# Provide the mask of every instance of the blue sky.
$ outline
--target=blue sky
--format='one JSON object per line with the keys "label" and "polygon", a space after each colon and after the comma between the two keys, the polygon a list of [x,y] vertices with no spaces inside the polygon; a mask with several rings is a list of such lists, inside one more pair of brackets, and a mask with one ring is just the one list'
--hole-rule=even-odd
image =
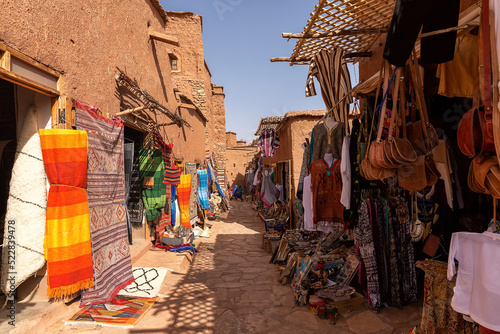
{"label": "blue sky", "polygon": [[[226,114],[226,131],[237,132],[237,139],[245,139],[248,143],[255,138],[254,133],[262,117],[273,116],[280,116],[291,110],[324,109],[324,104],[317,84],[318,96],[306,98],[304,92],[308,66],[300,65],[290,67],[288,63],[270,63],[270,57],[290,56],[297,40],[288,41],[280,36],[282,32],[301,32],[319,0],[161,0],[162,5],[166,10],[177,11],[189,11],[203,16],[203,36],[206,61],[212,74],[212,83],[224,86]],[[353,83],[358,79],[352,78]]]}

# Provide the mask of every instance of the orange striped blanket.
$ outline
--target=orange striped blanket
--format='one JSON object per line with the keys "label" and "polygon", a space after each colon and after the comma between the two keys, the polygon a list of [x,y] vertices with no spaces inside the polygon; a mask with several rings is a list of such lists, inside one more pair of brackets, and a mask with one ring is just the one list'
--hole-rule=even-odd
{"label": "orange striped blanket", "polygon": [[86,188],[87,180],[87,157],[88,141],[86,132],[82,131],[55,129],[39,129],[43,159],[48,179],[51,184],[48,197],[44,246],[47,269],[48,285],[47,294],[49,298],[62,298],[94,285],[93,278],[92,255],[90,236],[89,212]]}
{"label": "orange striped blanket", "polygon": [[189,208],[191,192],[191,174],[187,174],[185,175],[181,175],[180,180],[180,184],[177,188],[178,197],[181,214],[181,225],[185,227],[191,227],[190,218]]}

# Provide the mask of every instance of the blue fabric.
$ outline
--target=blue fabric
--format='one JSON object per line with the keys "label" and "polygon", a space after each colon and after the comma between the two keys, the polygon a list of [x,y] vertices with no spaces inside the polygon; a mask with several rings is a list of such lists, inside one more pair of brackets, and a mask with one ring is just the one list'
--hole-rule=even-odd
{"label": "blue fabric", "polygon": [[212,180],[212,176],[210,168],[208,164],[206,164],[206,166],[209,184],[208,188],[209,198],[211,195],[211,190]]}
{"label": "blue fabric", "polygon": [[198,170],[197,173],[199,177],[198,196],[198,200],[200,205],[202,209],[207,210],[211,209],[210,208],[208,196],[208,185],[207,187],[208,181],[207,170]]}
{"label": "blue fabric", "polygon": [[176,191],[176,185],[171,185],[171,225],[174,226],[175,226],[176,222],[176,207],[175,203]]}
{"label": "blue fabric", "polygon": [[226,198],[223,191],[222,190],[218,182],[216,182],[219,193],[225,200]]}

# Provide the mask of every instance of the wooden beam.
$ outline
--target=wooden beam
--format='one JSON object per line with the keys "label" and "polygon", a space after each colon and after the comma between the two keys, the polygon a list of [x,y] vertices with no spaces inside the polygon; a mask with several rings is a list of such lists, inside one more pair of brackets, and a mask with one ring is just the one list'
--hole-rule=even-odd
{"label": "wooden beam", "polygon": [[[275,57],[270,59],[271,62],[291,62],[303,64],[308,64],[304,62],[307,62],[312,61],[312,57],[305,57],[292,59],[291,57]],[[368,52],[358,52],[346,53],[344,54],[344,58],[352,58],[367,57],[371,57],[374,53],[370,51]]]}
{"label": "wooden beam", "polygon": [[291,38],[320,38],[338,36],[348,35],[369,34],[378,34],[387,32],[388,28],[364,28],[366,29],[338,30],[322,33],[282,33],[282,37],[290,39]]}
{"label": "wooden beam", "polygon": [[181,103],[180,102],[179,107],[183,108],[192,109],[196,110],[198,108],[195,105],[186,103]]}
{"label": "wooden beam", "polygon": [[58,72],[52,69],[47,66],[42,64],[26,55],[2,43],[0,43],[0,51],[5,51],[10,53],[12,57],[16,58],[37,68],[57,78],[61,77],[61,73]]}
{"label": "wooden beam", "polygon": [[49,96],[55,97],[61,94],[60,92],[49,87],[17,74],[0,67],[0,78],[14,83],[27,88]]}
{"label": "wooden beam", "polygon": [[139,111],[140,111],[147,108],[148,107],[144,105],[135,108],[127,109],[123,111],[116,113],[116,116],[119,116],[128,114],[133,113]]}
{"label": "wooden beam", "polygon": [[4,51],[1,58],[0,59],[0,67],[1,67],[6,70],[9,71],[11,70],[11,53],[8,51]]}
{"label": "wooden beam", "polygon": [[148,31],[150,38],[156,40],[170,44],[172,44],[178,46],[179,46],[179,40],[177,37],[170,35],[169,35],[162,33],[156,32],[150,29],[148,29]]}
{"label": "wooden beam", "polygon": [[458,30],[466,29],[476,27],[476,25],[467,24],[459,26],[443,29],[438,30],[420,34],[419,37],[419,38],[423,38],[435,35],[441,34]]}

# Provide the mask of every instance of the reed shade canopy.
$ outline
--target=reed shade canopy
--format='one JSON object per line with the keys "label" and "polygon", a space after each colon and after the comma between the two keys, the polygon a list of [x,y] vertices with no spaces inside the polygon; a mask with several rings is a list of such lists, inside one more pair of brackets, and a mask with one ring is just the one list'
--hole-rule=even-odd
{"label": "reed shade canopy", "polygon": [[272,116],[268,117],[262,118],[257,129],[255,133],[256,136],[260,136],[261,133],[263,129],[270,128],[277,130],[278,125],[284,120],[284,116]]}
{"label": "reed shade canopy", "polygon": [[[392,0],[320,0],[302,33],[304,38],[299,38],[291,56],[290,64],[302,64],[310,62],[315,54],[323,49],[336,48],[343,49],[346,54],[367,52],[378,39],[389,27],[396,1]],[[358,57],[346,58],[346,61],[355,62],[359,59]],[[327,37],[314,37],[319,36],[327,35]],[[314,38],[309,38],[312,34]]]}

